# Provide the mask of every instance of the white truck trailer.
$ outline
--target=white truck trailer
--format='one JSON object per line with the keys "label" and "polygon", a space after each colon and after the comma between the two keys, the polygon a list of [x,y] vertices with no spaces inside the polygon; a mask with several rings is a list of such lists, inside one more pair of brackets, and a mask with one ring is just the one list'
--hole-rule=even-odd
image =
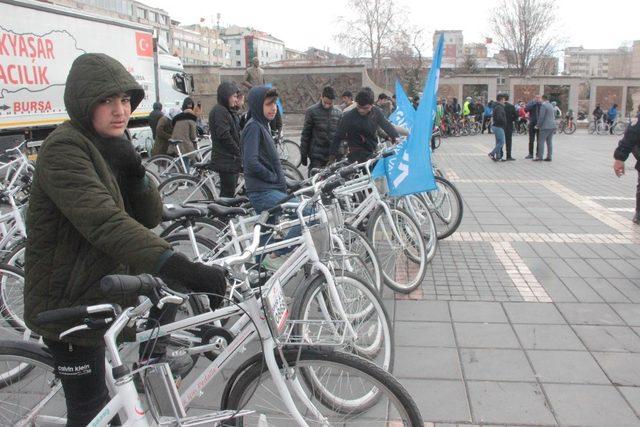
{"label": "white truck trailer", "polygon": [[139,145],[149,145],[150,133],[146,120],[155,101],[161,102],[166,108],[180,103],[193,89],[191,77],[185,73],[180,59],[170,55],[159,47],[152,28],[131,22],[31,0],[0,0],[0,151],[25,139],[30,147],[37,147],[57,125],[68,119],[63,100],[66,77],[75,58],[84,53],[91,52],[106,53],[121,62],[145,90],[146,96],[132,116],[129,128]]}

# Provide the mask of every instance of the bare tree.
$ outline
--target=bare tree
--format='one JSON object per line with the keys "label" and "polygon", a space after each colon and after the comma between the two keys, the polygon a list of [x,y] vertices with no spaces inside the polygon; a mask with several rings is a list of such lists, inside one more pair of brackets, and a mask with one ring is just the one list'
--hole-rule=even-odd
{"label": "bare tree", "polygon": [[407,28],[396,32],[392,41],[393,49],[389,51],[389,56],[397,68],[396,72],[399,79],[407,84],[407,92],[409,96],[415,96],[421,89],[420,85],[426,71],[426,61],[422,54],[424,47],[424,43],[423,30],[419,30],[415,28]]}
{"label": "bare tree", "polygon": [[334,38],[350,51],[352,55],[366,54],[371,59],[371,68],[376,69],[381,68],[382,58],[390,44],[397,29],[396,23],[397,19],[402,12],[393,0],[348,0],[348,5],[354,15],[350,18],[342,16],[337,19],[341,30]]}
{"label": "bare tree", "polygon": [[478,72],[478,62],[476,58],[473,54],[466,54],[463,59],[462,63],[458,70],[461,74],[473,74]]}
{"label": "bare tree", "polygon": [[535,70],[541,59],[552,55],[556,49],[559,38],[554,32],[554,25],[556,21],[556,8],[554,2],[550,0],[502,0],[500,4],[492,10],[492,14],[490,20],[498,46],[505,51],[509,66],[520,75],[526,75]]}

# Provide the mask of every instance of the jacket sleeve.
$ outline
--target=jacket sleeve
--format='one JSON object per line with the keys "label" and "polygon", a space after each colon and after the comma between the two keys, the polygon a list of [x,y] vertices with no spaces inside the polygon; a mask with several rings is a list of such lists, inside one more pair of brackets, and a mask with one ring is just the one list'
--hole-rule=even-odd
{"label": "jacket sleeve", "polygon": [[537,122],[538,126],[543,125],[546,118],[547,110],[544,106],[541,106],[538,113]]}
{"label": "jacket sleeve", "polygon": [[614,153],[614,158],[617,160],[626,161],[629,155],[635,147],[640,144],[640,121],[634,125],[628,128],[625,132],[624,136],[619,142],[617,147]]}
{"label": "jacket sleeve", "polygon": [[337,156],[342,141],[346,136],[347,126],[344,114],[338,124],[338,126],[331,145],[330,152],[331,155]]}
{"label": "jacket sleeve", "polygon": [[98,175],[90,156],[83,148],[70,141],[53,141],[40,151],[36,177],[42,189],[74,227],[94,246],[120,263],[130,266],[134,271],[154,273],[159,269],[163,256],[170,248],[169,244],[139,223],[118,206]]}
{"label": "jacket sleeve", "polygon": [[165,139],[171,139],[171,137],[172,133],[170,129],[167,129],[167,124],[170,122],[167,120],[162,120],[162,117],[158,122],[157,126],[156,127],[156,136]]}
{"label": "jacket sleeve", "polygon": [[386,134],[391,138],[395,139],[399,138],[399,135],[395,128],[381,112],[377,115],[376,119],[378,126],[383,129]]}
{"label": "jacket sleeve", "polygon": [[261,141],[261,130],[259,129],[259,125],[250,125],[245,128],[243,136],[243,169],[245,174],[250,174],[256,176],[265,182],[274,183],[278,183],[278,176],[263,166],[259,159],[259,149]]}
{"label": "jacket sleeve", "polygon": [[151,229],[156,227],[162,220],[162,212],[163,204],[156,185],[145,176],[144,178],[130,188],[128,190],[130,209],[129,215],[147,228]]}
{"label": "jacket sleeve", "polygon": [[309,108],[305,113],[305,117],[301,137],[301,154],[303,158],[307,158],[309,153],[310,144],[312,136],[313,124],[313,116],[312,112]]}
{"label": "jacket sleeve", "polygon": [[232,126],[230,116],[219,110],[213,110],[210,116],[210,125],[212,136],[217,141],[230,152],[240,157],[240,151],[239,144],[234,139],[231,132]]}

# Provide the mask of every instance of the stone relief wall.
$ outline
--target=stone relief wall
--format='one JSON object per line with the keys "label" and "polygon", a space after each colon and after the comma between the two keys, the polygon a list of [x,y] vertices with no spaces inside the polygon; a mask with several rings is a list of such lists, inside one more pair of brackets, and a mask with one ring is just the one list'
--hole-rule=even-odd
{"label": "stone relief wall", "polygon": [[550,101],[555,101],[564,115],[568,110],[569,100],[570,86],[566,85],[545,85],[542,92],[548,96]]}
{"label": "stone relief wall", "polygon": [[630,113],[632,117],[637,115],[639,110],[637,109],[640,105],[640,87],[631,87],[630,85],[627,89],[626,111],[629,115]]}
{"label": "stone relief wall", "polygon": [[[455,97],[457,98],[459,95],[459,89],[457,84],[449,84],[440,82],[437,94],[438,97],[441,98],[445,97],[448,101]],[[460,99],[457,100],[460,102]]]}
{"label": "stone relief wall", "polygon": [[620,86],[598,86],[596,89],[596,103],[599,103],[603,110],[608,110],[614,103],[619,105],[619,111],[623,105],[622,100],[622,94],[623,88]]}
{"label": "stone relief wall", "polygon": [[488,85],[484,84],[464,84],[462,91],[462,99],[466,99],[466,97],[472,97],[475,101],[479,98],[486,102],[488,94]]}

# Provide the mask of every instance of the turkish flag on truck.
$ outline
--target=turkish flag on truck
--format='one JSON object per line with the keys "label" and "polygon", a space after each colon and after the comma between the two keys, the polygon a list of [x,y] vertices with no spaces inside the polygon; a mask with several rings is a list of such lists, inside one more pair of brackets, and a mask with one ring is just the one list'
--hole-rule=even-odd
{"label": "turkish flag on truck", "polygon": [[137,56],[153,57],[153,48],[152,35],[148,33],[136,32],[136,46]]}

